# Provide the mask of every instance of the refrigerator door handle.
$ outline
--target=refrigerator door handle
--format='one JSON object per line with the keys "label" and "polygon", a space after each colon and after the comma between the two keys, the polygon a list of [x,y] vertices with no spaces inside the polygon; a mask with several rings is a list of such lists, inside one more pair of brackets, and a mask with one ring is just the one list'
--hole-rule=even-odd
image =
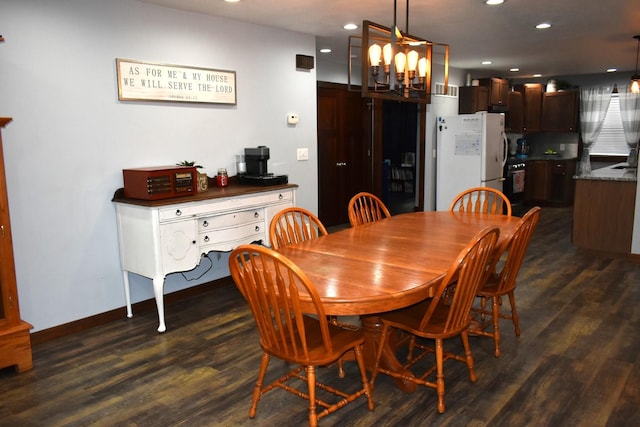
{"label": "refrigerator door handle", "polygon": [[503,142],[503,156],[502,163],[503,169],[506,164],[508,155],[508,151],[509,147],[508,144],[508,140],[505,133],[504,130],[501,134]]}

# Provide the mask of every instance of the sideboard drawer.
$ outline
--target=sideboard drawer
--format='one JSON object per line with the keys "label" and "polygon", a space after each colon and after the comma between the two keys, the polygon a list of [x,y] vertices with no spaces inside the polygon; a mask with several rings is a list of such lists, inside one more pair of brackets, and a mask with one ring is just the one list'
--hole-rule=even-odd
{"label": "sideboard drawer", "polygon": [[198,228],[199,232],[202,232],[215,229],[232,227],[252,222],[258,221],[264,218],[264,209],[255,209],[251,210],[201,218],[198,219]]}
{"label": "sideboard drawer", "polygon": [[233,213],[242,210],[258,209],[263,207],[285,202],[292,203],[294,197],[293,190],[273,192],[263,194],[252,194],[251,196],[224,198],[199,202],[191,202],[178,204],[171,207],[159,208],[159,218],[160,222],[172,221],[192,217],[197,217],[214,216],[217,214]]}
{"label": "sideboard drawer", "polygon": [[210,230],[209,232],[199,233],[199,244],[202,253],[206,253],[210,250],[209,246],[217,245],[223,243],[232,241],[236,242],[250,243],[259,240],[263,240],[266,238],[264,221],[260,221],[251,223],[231,228]]}

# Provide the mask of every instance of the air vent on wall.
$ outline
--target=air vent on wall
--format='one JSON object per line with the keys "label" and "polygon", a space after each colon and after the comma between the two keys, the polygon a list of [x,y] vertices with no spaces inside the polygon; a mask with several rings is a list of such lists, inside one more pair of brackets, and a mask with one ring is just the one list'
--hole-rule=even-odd
{"label": "air vent on wall", "polygon": [[443,96],[447,97],[458,98],[458,92],[459,86],[450,84],[448,86],[448,90],[447,94],[444,94],[444,83],[442,83],[436,82],[434,85],[434,89],[432,94],[435,96]]}

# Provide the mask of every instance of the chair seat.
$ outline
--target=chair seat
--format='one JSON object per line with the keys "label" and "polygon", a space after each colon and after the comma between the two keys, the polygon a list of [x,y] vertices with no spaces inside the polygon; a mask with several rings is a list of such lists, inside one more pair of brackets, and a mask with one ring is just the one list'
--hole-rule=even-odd
{"label": "chair seat", "polygon": [[500,278],[498,274],[494,274],[489,277],[484,285],[478,290],[477,295],[481,297],[489,298],[494,296],[498,296],[505,295],[514,290],[515,290],[515,283],[511,286],[499,288],[500,283],[499,282]]}
{"label": "chair seat", "polygon": [[303,350],[299,344],[293,343],[289,340],[285,340],[290,347],[282,351],[278,351],[265,345],[261,341],[261,346],[265,352],[273,356],[294,364],[306,364],[310,358],[319,366],[327,365],[334,362],[345,353],[364,342],[364,337],[361,330],[352,330],[328,323],[329,330],[332,339],[333,353],[328,353],[325,349],[320,328],[320,322],[315,318],[305,315],[303,317],[307,340],[306,342],[307,346],[308,357],[305,356]]}
{"label": "chair seat", "polygon": [[410,328],[414,334],[418,335],[425,338],[445,338],[459,335],[460,331],[466,328],[466,326],[461,328],[444,333],[445,327],[445,323],[449,315],[451,306],[441,301],[436,307],[429,322],[424,329],[420,330],[420,324],[426,310],[431,303],[431,297],[408,308],[382,314],[381,319],[395,327],[402,325],[405,329]]}

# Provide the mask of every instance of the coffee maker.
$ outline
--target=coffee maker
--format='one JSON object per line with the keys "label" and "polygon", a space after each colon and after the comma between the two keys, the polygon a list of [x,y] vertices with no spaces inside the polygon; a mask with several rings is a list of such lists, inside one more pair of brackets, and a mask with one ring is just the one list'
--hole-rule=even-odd
{"label": "coffee maker", "polygon": [[269,148],[265,146],[259,146],[255,148],[244,148],[245,156],[245,160],[247,167],[247,174],[255,176],[264,176],[268,175],[267,166],[267,161],[270,159]]}
{"label": "coffee maker", "polygon": [[244,148],[246,168],[246,174],[238,174],[237,179],[238,183],[248,185],[276,185],[288,183],[288,175],[275,175],[271,173],[268,173],[267,162],[270,159],[269,148],[265,146],[260,146],[253,148]]}

